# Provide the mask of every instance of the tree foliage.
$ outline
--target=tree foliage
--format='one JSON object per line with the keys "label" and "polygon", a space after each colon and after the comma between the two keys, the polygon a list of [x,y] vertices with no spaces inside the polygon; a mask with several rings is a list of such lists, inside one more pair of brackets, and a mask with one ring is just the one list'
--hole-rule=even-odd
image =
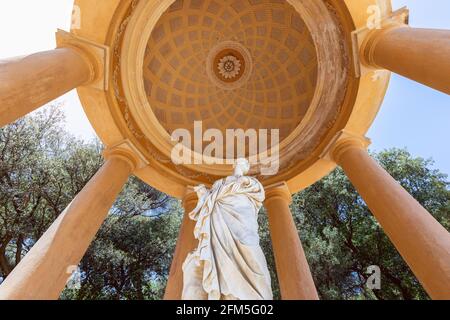
{"label": "tree foliage", "polygon": [[44,110],[16,122],[0,130],[0,278],[6,277],[28,251],[36,241],[90,179],[102,163],[100,152],[101,147],[99,143],[85,143],[73,137],[69,137],[63,128],[64,117],[58,105]]}
{"label": "tree foliage", "polygon": [[[295,196],[291,208],[321,299],[428,299],[427,295],[384,233],[364,202],[341,170],[337,169],[328,176]],[[7,276],[51,224],[103,164],[100,142],[82,142],[64,131],[64,118],[58,105],[26,117],[0,130],[0,282]],[[131,178],[118,198],[79,266],[79,286],[69,286],[62,294],[62,299],[162,299],[181,220],[182,212],[179,202],[159,192],[136,178]],[[405,150],[392,149],[374,155],[381,165],[448,229],[450,228],[450,193],[446,176],[434,169],[432,161],[413,157]],[[261,245],[266,255],[272,276],[275,299],[280,297],[267,217],[263,208],[259,217]],[[371,290],[366,287],[367,267],[372,265],[380,266],[382,276],[382,290]]]}
{"label": "tree foliage", "polygon": [[[0,129],[0,281],[6,277],[97,171],[104,162],[101,155],[102,147],[98,141],[87,143],[75,138],[64,130],[64,115],[59,105],[43,109],[10,125]],[[64,290],[62,298],[87,299],[148,299],[161,297],[165,284],[181,216],[178,202],[172,200],[136,178],[131,178],[111,210],[109,215],[80,264],[81,288]]]}
{"label": "tree foliage", "polygon": [[[327,177],[295,196],[292,209],[314,278],[321,298],[326,299],[428,299],[427,295],[379,225],[364,202],[341,169],[337,169]],[[433,161],[420,158],[414,158],[405,150],[393,149],[373,155],[386,170],[441,223],[450,230],[450,194],[448,187],[447,176],[432,168]],[[381,272],[382,286],[381,290],[370,290],[366,288],[367,268],[373,265],[380,266]]]}
{"label": "tree foliage", "polygon": [[[121,209],[116,208],[114,213],[109,216],[103,225],[94,241],[80,264],[81,278],[80,288],[68,289],[63,294],[63,299],[145,300],[155,300],[163,297],[181,219],[181,210],[178,203],[171,200],[161,214],[146,213],[131,216],[127,214],[118,213]],[[121,198],[128,197],[130,189],[126,188]],[[142,182],[131,181],[131,184],[143,185]]]}

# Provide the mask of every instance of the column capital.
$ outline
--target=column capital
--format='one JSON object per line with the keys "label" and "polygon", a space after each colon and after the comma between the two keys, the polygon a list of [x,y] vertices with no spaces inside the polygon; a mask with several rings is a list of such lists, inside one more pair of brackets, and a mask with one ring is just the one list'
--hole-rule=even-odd
{"label": "column capital", "polygon": [[373,70],[381,70],[385,68],[377,65],[374,58],[374,51],[379,41],[388,33],[394,30],[401,28],[410,28],[409,25],[396,21],[391,21],[385,24],[381,29],[376,29],[369,32],[369,33],[361,45],[359,54],[361,63],[364,67]]}
{"label": "column capital", "polygon": [[[193,186],[188,186],[186,189],[184,197],[183,195],[182,203],[184,208],[191,207],[195,208],[197,204],[198,200],[198,197],[194,187]],[[190,212],[186,212],[187,214]]]}
{"label": "column capital", "polygon": [[121,142],[105,149],[102,155],[107,159],[114,158],[114,157],[123,159],[130,164],[132,171],[136,171],[148,166],[149,163],[139,150],[128,140],[125,140]]}
{"label": "column capital", "polygon": [[90,79],[85,85],[96,89],[105,91],[108,90],[108,85],[110,57],[110,48],[107,46],[93,42],[63,30],[58,29],[56,36],[57,48],[70,48],[77,51],[83,59],[85,59],[90,68],[91,72]]}
{"label": "column capital", "polygon": [[376,66],[370,58],[366,53],[368,48],[372,48],[373,41],[377,41],[381,35],[392,29],[400,27],[409,27],[409,8],[405,7],[399,9],[384,17],[377,17],[378,21],[372,26],[367,25],[353,32],[352,31],[353,53],[356,73],[358,77],[362,76],[372,71],[384,69]]}
{"label": "column capital", "polygon": [[287,202],[288,205],[292,203],[292,195],[290,191],[286,182],[281,182],[283,183],[280,183],[268,186],[265,189],[265,195],[266,197],[265,202],[269,202],[275,199],[281,199]]}
{"label": "column capital", "polygon": [[351,132],[346,130],[342,130],[334,137],[330,143],[325,149],[320,158],[338,163],[340,158],[348,149],[353,148],[357,148],[366,150],[371,144],[371,140],[365,137]]}

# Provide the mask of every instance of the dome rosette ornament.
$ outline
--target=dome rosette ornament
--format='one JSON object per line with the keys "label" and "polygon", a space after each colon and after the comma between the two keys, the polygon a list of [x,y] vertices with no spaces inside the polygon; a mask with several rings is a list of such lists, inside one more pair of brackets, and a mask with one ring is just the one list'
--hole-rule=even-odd
{"label": "dome rosette ornament", "polygon": [[219,73],[226,79],[232,79],[236,77],[240,72],[241,68],[241,63],[239,59],[234,56],[230,55],[223,57],[220,61],[218,65]]}
{"label": "dome rosette ornament", "polygon": [[253,63],[250,51],[241,43],[234,41],[224,41],[217,44],[210,50],[206,60],[206,72],[210,81],[219,88],[227,90],[235,90],[245,85],[252,75]]}

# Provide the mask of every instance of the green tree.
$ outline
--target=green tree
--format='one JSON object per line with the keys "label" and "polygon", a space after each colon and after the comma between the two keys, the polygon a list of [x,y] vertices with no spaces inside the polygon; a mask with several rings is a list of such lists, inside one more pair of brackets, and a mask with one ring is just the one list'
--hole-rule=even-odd
{"label": "green tree", "polygon": [[[294,197],[292,209],[314,278],[320,295],[322,299],[427,299],[428,297],[417,280],[387,237],[364,202],[340,168],[328,176]],[[450,230],[450,194],[448,186],[447,176],[432,168],[434,162],[420,158],[414,158],[405,150],[393,149],[373,155],[381,165],[446,228]],[[370,290],[366,288],[367,268],[372,265],[380,266],[382,276],[382,290]]]}
{"label": "green tree", "polygon": [[173,253],[176,243],[182,212],[179,202],[161,194],[137,179],[133,177],[117,200],[115,205],[80,264],[81,284],[79,289],[66,289],[62,297],[66,299],[72,299],[157,300],[163,297]]}
{"label": "green tree", "polygon": [[[0,283],[12,270],[97,171],[104,162],[101,155],[102,145],[97,141],[87,143],[77,139],[64,130],[65,119],[60,104],[43,109],[12,124],[0,129]],[[62,298],[93,299],[151,299],[162,297],[174,247],[181,214],[178,202],[157,191],[136,178],[131,178],[113,207],[109,215],[80,265],[83,276],[80,290],[65,290]]]}
{"label": "green tree", "polygon": [[53,106],[18,121],[10,125],[0,129],[0,280],[6,277],[49,226],[64,209],[98,169],[102,162],[100,152],[101,146],[98,142],[86,143],[68,135],[63,128],[64,122],[64,116],[60,110],[62,106]]}
{"label": "green tree", "polygon": [[[26,117],[0,130],[0,282],[7,276],[51,224],[103,164],[100,142],[86,143],[73,137],[64,130],[64,118],[58,105]],[[292,210],[321,299],[428,299],[427,295],[387,237],[341,169],[336,169],[332,174],[294,196]],[[62,299],[162,299],[182,216],[180,202],[166,196],[136,178],[131,178],[124,189],[80,264],[80,286],[67,288],[62,295]],[[425,207],[445,228],[450,229],[450,195],[447,176],[434,169],[432,161],[413,157],[405,150],[392,149],[374,155],[381,165]],[[259,217],[261,242],[272,276],[275,299],[280,297],[266,213],[263,209]],[[368,290],[365,284],[367,277],[366,268],[378,264],[382,273],[382,290]]]}

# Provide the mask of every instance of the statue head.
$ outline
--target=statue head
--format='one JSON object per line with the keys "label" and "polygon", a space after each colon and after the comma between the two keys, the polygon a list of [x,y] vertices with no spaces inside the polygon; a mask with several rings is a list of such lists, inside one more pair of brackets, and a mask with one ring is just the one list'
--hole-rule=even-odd
{"label": "statue head", "polygon": [[243,176],[247,174],[249,172],[250,168],[250,164],[248,160],[244,158],[239,158],[241,159],[237,159],[234,165],[234,176]]}

